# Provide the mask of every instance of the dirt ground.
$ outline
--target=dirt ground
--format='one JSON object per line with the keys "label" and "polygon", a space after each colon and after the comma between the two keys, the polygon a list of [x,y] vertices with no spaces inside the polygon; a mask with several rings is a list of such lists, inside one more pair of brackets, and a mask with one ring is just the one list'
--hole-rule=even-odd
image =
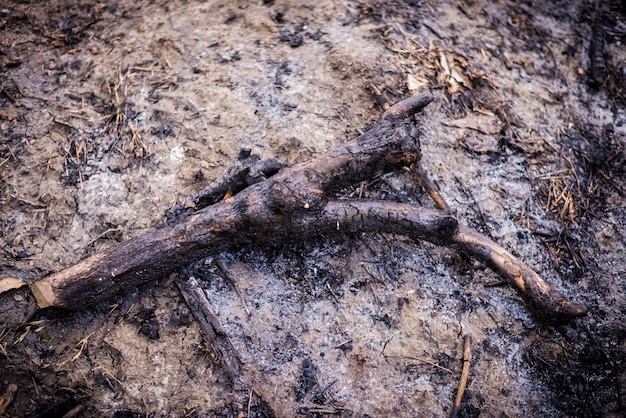
{"label": "dirt ground", "polygon": [[[110,246],[159,227],[172,205],[201,190],[235,159],[240,147],[288,163],[328,150],[362,133],[383,114],[367,85],[375,84],[392,103],[429,88],[436,98],[418,118],[424,166],[463,221],[503,245],[589,311],[587,317],[557,328],[540,323],[509,286],[491,286],[499,277],[481,263],[448,249],[387,234],[339,235],[269,247],[264,244],[199,260],[184,270],[198,278],[260,394],[243,384],[230,385],[173,281],[164,277],[79,312],[44,310],[23,321],[35,302],[27,287],[0,292],[0,397],[10,402],[1,417],[61,417],[73,410],[86,417],[438,416],[450,415],[462,367],[463,335],[472,335],[471,373],[460,416],[618,417],[626,415],[626,95],[626,11],[620,1],[316,1],[76,0],[30,2],[0,1],[0,279],[19,278],[28,284]],[[406,173],[396,173],[345,190],[345,194],[432,204]],[[218,259],[228,265],[230,281],[216,265]]]}

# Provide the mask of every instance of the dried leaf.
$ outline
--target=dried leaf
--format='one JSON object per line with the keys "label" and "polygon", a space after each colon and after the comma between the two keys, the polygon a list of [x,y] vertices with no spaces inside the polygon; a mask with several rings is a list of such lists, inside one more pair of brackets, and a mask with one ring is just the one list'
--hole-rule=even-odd
{"label": "dried leaf", "polygon": [[407,86],[408,90],[414,93],[420,92],[425,90],[428,86],[428,81],[426,80],[420,79],[415,76],[411,74],[407,74]]}
{"label": "dried leaf", "polygon": [[457,82],[455,78],[450,78],[449,81],[449,85],[447,89],[448,94],[451,96],[458,92],[462,91],[462,85]]}
{"label": "dried leaf", "polygon": [[458,83],[469,89],[473,88],[471,82],[467,76],[463,74],[463,70],[460,66],[456,65],[455,65],[452,70],[451,77],[453,79]]}
{"label": "dried leaf", "polygon": [[443,70],[445,75],[449,77],[451,74],[450,67],[448,63],[448,60],[444,52],[440,52],[440,66],[441,66]]}
{"label": "dried leaf", "polygon": [[442,71],[438,72],[437,79],[438,83],[443,84],[448,82],[450,78],[450,73],[451,75],[450,69],[447,58],[443,50],[440,54],[439,65]]}
{"label": "dried leaf", "polygon": [[26,283],[25,281],[21,279],[10,277],[6,277],[1,279],[0,280],[0,294],[13,289],[17,289],[27,284]]}

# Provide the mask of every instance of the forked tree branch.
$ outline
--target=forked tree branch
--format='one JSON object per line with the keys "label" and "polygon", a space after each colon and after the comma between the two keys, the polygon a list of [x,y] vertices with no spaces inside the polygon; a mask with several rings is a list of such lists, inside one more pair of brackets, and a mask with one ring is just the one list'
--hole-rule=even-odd
{"label": "forked tree branch", "polygon": [[225,193],[228,198],[176,219],[165,227],[114,246],[34,283],[31,288],[40,308],[53,307],[76,309],[99,301],[128,288],[161,276],[198,258],[242,246],[266,243],[279,244],[322,234],[335,234],[345,230],[364,232],[370,231],[400,234],[462,250],[485,262],[516,288],[542,320],[553,322],[569,321],[586,313],[585,307],[572,302],[528,267],[494,242],[462,225],[449,210],[434,210],[403,203],[375,200],[343,200],[332,197],[338,189],[398,168],[415,166],[421,158],[418,142],[411,134],[410,119],[434,99],[428,92],[407,99],[389,108],[378,123],[360,137],[328,152],[282,169],[274,174],[272,170],[239,187]]}

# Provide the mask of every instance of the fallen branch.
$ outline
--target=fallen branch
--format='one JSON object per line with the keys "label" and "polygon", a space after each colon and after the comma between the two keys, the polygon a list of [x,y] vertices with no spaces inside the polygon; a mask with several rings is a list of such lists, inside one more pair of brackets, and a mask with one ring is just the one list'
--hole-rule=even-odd
{"label": "fallen branch", "polygon": [[463,354],[463,361],[462,372],[459,383],[459,387],[456,395],[451,416],[451,418],[457,418],[460,412],[462,399],[465,391],[468,379],[471,360],[472,360],[471,347],[471,338],[468,334],[464,337]]}
{"label": "fallen branch", "polygon": [[251,182],[244,183],[241,190],[228,188],[225,199],[174,220],[162,228],[112,247],[37,282],[31,287],[40,308],[51,307],[77,309],[99,301],[128,288],[164,275],[201,257],[242,246],[261,243],[279,244],[308,237],[345,231],[360,232],[372,231],[399,234],[462,250],[487,263],[515,287],[541,319],[552,322],[568,321],[586,314],[585,307],[570,301],[528,267],[505,250],[485,237],[464,227],[449,210],[434,210],[403,203],[375,200],[343,200],[332,197],[336,191],[347,186],[402,167],[413,167],[421,158],[418,141],[411,134],[411,118],[433,100],[431,93],[422,93],[390,107],[378,123],[360,137],[333,150],[273,173],[277,166],[269,164],[270,169],[256,173]]}
{"label": "fallen branch", "polygon": [[242,375],[242,363],[227,334],[223,329],[204,292],[195,278],[190,276],[187,281],[178,276],[175,281],[191,311],[198,323],[207,342],[215,354],[219,359],[230,380],[235,381],[239,380]]}
{"label": "fallen branch", "polygon": [[[209,301],[197,280],[192,276],[181,276],[177,275],[174,279],[193,315],[199,325],[205,340],[213,352],[228,377],[230,384],[236,388],[248,388],[249,392],[248,406],[249,411],[253,392],[259,398],[261,403],[265,405],[271,416],[276,416],[273,412],[276,408],[272,401],[272,397],[262,395],[263,391],[254,387],[254,380],[251,376],[249,369],[245,368],[237,351],[234,347],[227,333],[223,328]],[[238,411],[243,412],[243,405],[235,401]]]}

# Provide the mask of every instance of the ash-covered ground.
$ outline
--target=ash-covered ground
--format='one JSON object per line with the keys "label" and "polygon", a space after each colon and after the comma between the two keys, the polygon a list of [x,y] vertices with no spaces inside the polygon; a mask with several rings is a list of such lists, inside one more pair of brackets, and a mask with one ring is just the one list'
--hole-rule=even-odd
{"label": "ash-covered ground", "polygon": [[[70,0],[34,2],[6,1],[0,8],[0,278],[14,277],[29,284],[101,250],[159,227],[170,207],[201,190],[233,161],[242,147],[288,164],[328,150],[365,131],[383,114],[368,86],[377,86],[391,104],[428,88],[436,98],[418,118],[424,168],[464,222],[503,245],[572,299],[587,305],[589,315],[568,325],[554,328],[536,320],[516,293],[507,286],[490,286],[501,279],[484,265],[451,250],[389,234],[335,235],[269,247],[264,243],[200,260],[187,267],[201,283],[259,394],[244,384],[231,386],[173,281],[166,276],[79,312],[41,311],[23,322],[34,301],[27,287],[0,293],[0,395],[10,402],[2,416],[60,417],[75,409],[85,417],[194,416],[447,416],[451,411],[461,372],[463,336],[472,335],[471,372],[462,407],[462,416],[623,416],[626,410],[626,294],[625,67],[626,13],[620,2],[463,1],[110,1]],[[343,197],[384,198],[434,206],[412,178],[401,172],[346,187]],[[229,278],[215,265],[218,259],[228,267]]]}

